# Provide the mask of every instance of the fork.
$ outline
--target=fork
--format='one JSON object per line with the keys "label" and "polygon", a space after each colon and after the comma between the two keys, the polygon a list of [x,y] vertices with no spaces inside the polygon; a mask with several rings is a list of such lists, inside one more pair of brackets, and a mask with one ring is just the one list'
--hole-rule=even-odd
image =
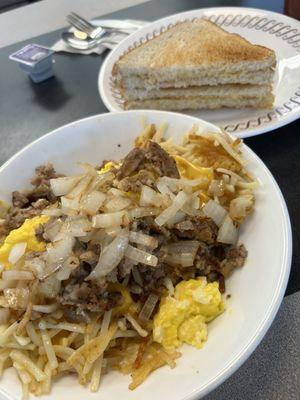
{"label": "fork", "polygon": [[81,17],[77,14],[73,12],[71,12],[67,17],[67,21],[77,29],[86,33],[93,39],[102,34],[103,34],[103,28],[101,27],[97,27],[92,24],[88,21]]}
{"label": "fork", "polygon": [[94,39],[102,36],[108,33],[110,34],[113,33],[117,33],[124,32],[125,34],[126,30],[125,29],[105,28],[105,29],[100,26],[97,26],[93,24],[81,17],[77,14],[73,12],[71,12],[67,17],[67,21],[73,26],[77,29],[81,31],[86,33],[90,38]]}

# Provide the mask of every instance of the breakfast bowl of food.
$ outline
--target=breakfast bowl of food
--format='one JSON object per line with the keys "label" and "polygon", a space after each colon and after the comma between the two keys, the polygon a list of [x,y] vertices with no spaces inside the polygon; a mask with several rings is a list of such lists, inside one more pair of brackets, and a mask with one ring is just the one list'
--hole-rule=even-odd
{"label": "breakfast bowl of food", "polygon": [[0,270],[0,361],[1,369],[0,394],[6,399],[25,398],[31,394],[53,398],[72,395],[73,399],[92,398],[95,391],[99,398],[150,399],[154,397],[175,400],[200,398],[226,379],[246,360],[262,339],[274,318],[284,295],[291,262],[291,234],[289,218],[284,199],[273,177],[261,160],[239,139],[235,139],[214,125],[190,116],[165,111],[136,110],[94,116],[71,123],[44,136],[26,147],[0,168],[1,223]]}

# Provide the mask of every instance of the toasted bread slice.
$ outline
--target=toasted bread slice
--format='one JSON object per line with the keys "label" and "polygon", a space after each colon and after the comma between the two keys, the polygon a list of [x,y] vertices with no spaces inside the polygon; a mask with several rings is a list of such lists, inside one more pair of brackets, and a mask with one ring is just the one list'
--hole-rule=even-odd
{"label": "toasted bread slice", "polygon": [[180,98],[165,98],[161,99],[139,100],[127,101],[123,104],[125,109],[155,109],[177,111],[203,109],[215,109],[223,107],[234,108],[244,108],[248,107],[255,108],[271,108],[274,100],[273,94],[270,91],[267,95],[254,97],[241,96],[235,97],[226,96],[222,97],[212,96],[204,96]]}
{"label": "toasted bread slice", "polygon": [[113,68],[113,75],[117,76],[120,80],[125,77],[154,78],[157,82],[161,82],[179,79],[183,80],[199,78],[208,72],[213,75],[261,70],[275,66],[276,60],[274,51],[262,46],[252,44],[237,34],[228,33],[210,21],[199,19],[193,21],[181,22],[158,36],[134,49],[120,58]]}
{"label": "toasted bread slice", "polygon": [[141,100],[156,99],[173,98],[210,97],[224,97],[228,98],[248,97],[262,97],[268,95],[272,90],[271,85],[251,85],[229,84],[227,85],[190,87],[188,88],[172,88],[158,89],[136,88],[122,92],[124,98],[128,100]]}

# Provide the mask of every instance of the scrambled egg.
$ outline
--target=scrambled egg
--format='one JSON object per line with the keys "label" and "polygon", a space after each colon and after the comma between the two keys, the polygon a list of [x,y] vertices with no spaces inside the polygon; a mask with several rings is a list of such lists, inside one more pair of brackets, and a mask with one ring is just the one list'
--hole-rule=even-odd
{"label": "scrambled egg", "polygon": [[108,161],[100,170],[99,173],[102,174],[100,173],[105,173],[109,171],[111,169],[115,167],[117,167],[121,164],[116,163],[112,161]]}
{"label": "scrambled egg", "polygon": [[6,238],[3,244],[0,248],[0,263],[3,263],[6,267],[10,266],[8,260],[9,254],[13,246],[16,244],[25,242],[27,244],[26,248],[26,252],[31,251],[45,251],[45,243],[37,240],[35,233],[35,229],[41,224],[44,224],[49,220],[49,216],[37,216],[30,219],[26,219],[24,223],[18,228],[11,231]]}
{"label": "scrambled egg", "polygon": [[154,316],[153,338],[155,341],[161,343],[165,349],[170,350],[180,346],[184,342],[197,348],[201,348],[207,339],[207,327],[206,323],[220,315],[224,310],[224,306],[217,282],[207,283],[205,278],[198,278],[180,282],[175,288],[174,297],[169,296],[162,299],[160,305],[158,313]]}

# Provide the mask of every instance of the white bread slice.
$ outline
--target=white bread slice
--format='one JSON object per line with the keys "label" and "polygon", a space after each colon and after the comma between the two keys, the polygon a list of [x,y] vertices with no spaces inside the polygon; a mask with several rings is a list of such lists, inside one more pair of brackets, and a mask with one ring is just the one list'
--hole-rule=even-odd
{"label": "white bread slice", "polygon": [[255,108],[271,108],[274,100],[274,95],[270,92],[268,95],[261,97],[249,97],[245,96],[231,97],[204,96],[199,97],[181,98],[169,98],[146,100],[139,100],[127,101],[123,104],[125,109],[153,109],[177,111],[203,109],[215,109],[223,107],[232,108],[244,108],[248,107]]}
{"label": "white bread slice", "polygon": [[181,22],[149,41],[132,50],[120,58],[113,67],[113,74],[120,82],[126,77],[152,78],[157,82],[194,79],[202,77],[208,73],[215,76],[222,74],[261,70],[275,66],[276,60],[274,51],[264,47],[252,44],[237,34],[228,33],[210,21],[199,19],[193,21]]}
{"label": "white bread slice", "polygon": [[192,86],[213,85],[238,84],[250,84],[259,85],[272,84],[274,77],[274,72],[272,68],[267,68],[267,69],[251,72],[253,71],[241,71],[237,73],[228,73],[220,75],[213,75],[208,71],[200,77],[192,78],[188,78],[184,80],[177,79],[175,80],[157,81],[154,77],[142,78],[136,76],[124,77],[117,85],[125,89],[142,88],[152,89],[165,88],[183,88]]}
{"label": "white bread slice", "polygon": [[271,85],[251,85],[227,84],[229,85],[209,86],[198,86],[186,88],[170,88],[158,89],[138,88],[128,89],[123,93],[123,97],[127,100],[140,100],[174,98],[209,97],[232,97],[230,98],[239,97],[263,97],[269,94],[272,89]]}

